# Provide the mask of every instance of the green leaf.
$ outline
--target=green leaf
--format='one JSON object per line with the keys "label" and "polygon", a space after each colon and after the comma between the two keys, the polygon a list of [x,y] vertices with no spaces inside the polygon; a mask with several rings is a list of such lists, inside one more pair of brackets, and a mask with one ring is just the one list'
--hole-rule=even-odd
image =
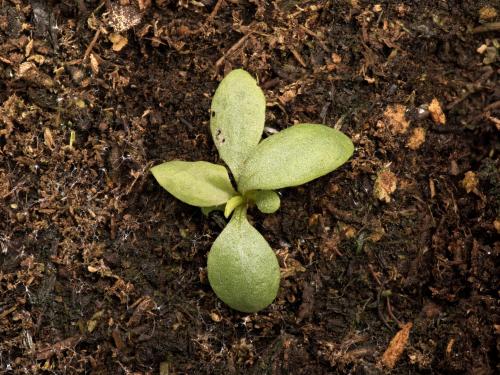
{"label": "green leaf", "polygon": [[252,190],[270,190],[300,185],[331,172],[346,162],[353,153],[354,147],[350,139],[341,132],[323,125],[311,124],[299,124],[286,129],[262,141],[254,150],[251,156],[246,160],[238,183],[239,191],[243,193]]}
{"label": "green leaf", "polygon": [[204,207],[215,206],[226,203],[229,199],[237,194],[232,185],[225,167],[207,162],[201,161],[196,162],[176,161],[170,161],[151,168],[151,172],[161,186],[178,199],[193,206]]}
{"label": "green leaf", "polygon": [[279,195],[275,192],[271,190],[263,190],[259,191],[253,191],[252,198],[255,202],[259,210],[264,213],[269,214],[273,213],[279,209],[280,205],[280,200]]}
{"label": "green leaf", "polygon": [[208,277],[212,288],[220,299],[233,309],[244,312],[257,312],[272,303],[276,296],[279,287],[280,277],[279,265],[276,256],[263,236],[253,227],[249,223],[246,217],[246,207],[241,206],[236,209],[229,223],[212,245],[208,258]]}
{"label": "green leaf", "polygon": [[260,141],[264,127],[266,103],[264,94],[252,76],[244,70],[238,69],[231,72],[222,80],[216,91],[211,104],[211,116],[210,127],[213,139],[221,157],[229,167],[236,180],[240,174],[241,167],[251,151]]}
{"label": "green leaf", "polygon": [[224,215],[227,219],[229,217],[236,207],[240,206],[244,201],[242,196],[238,195],[231,198],[226,204],[224,211]]}

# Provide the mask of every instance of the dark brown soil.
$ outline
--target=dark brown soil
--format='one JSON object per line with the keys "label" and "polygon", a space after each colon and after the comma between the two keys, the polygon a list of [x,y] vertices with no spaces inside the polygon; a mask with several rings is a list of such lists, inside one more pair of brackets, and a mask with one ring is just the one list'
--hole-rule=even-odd
{"label": "dark brown soil", "polygon": [[[499,270],[500,192],[499,155],[500,108],[498,0],[403,1],[325,0],[310,1],[214,0],[44,1],[0,0],[0,374],[380,374],[410,374],[497,374],[500,342]],[[207,252],[224,224],[221,216],[204,217],[199,210],[177,201],[157,185],[147,169],[167,159],[219,161],[208,128],[210,100],[224,73],[241,66],[259,78],[268,100],[267,126],[279,130],[298,122],[322,123],[340,128],[352,138],[357,150],[350,162],[335,172],[302,187],[282,190],[282,208],[272,216],[250,211],[254,225],[264,234],[277,254],[283,271],[279,297],[267,310],[249,316],[229,309],[210,290],[205,271]]]}

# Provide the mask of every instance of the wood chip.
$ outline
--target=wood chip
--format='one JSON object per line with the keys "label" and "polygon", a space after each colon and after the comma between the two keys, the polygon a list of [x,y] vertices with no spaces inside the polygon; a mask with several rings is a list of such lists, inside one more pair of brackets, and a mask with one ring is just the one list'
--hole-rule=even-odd
{"label": "wood chip", "polygon": [[429,105],[428,109],[434,122],[439,125],[445,125],[446,123],[446,118],[441,106],[439,102],[436,98],[434,98]]}
{"label": "wood chip", "polygon": [[211,311],[210,316],[212,320],[212,321],[216,322],[220,322],[222,320],[221,316],[217,313],[216,312],[212,312]]}
{"label": "wood chip", "polygon": [[393,369],[396,363],[401,356],[405,348],[409,338],[409,334],[412,327],[413,323],[409,322],[402,327],[400,331],[398,331],[391,341],[388,347],[384,353],[379,363],[380,364],[391,369]]}
{"label": "wood chip", "polygon": [[99,63],[97,59],[93,53],[91,53],[90,56],[90,60],[91,68],[93,72],[93,73],[97,75],[99,72]]}
{"label": "wood chip", "polygon": [[493,224],[495,229],[497,232],[498,233],[500,234],[500,219],[496,219]]}
{"label": "wood chip", "polygon": [[53,138],[51,130],[49,128],[45,128],[44,131],[44,143],[50,150],[54,150],[56,146]]}
{"label": "wood chip", "polygon": [[46,345],[43,349],[41,349],[37,352],[35,356],[37,360],[46,360],[50,358],[54,355],[60,353],[65,350],[72,348],[81,340],[81,336],[73,336],[53,344]]}
{"label": "wood chip", "polygon": [[420,127],[414,129],[412,134],[408,141],[406,146],[412,150],[416,150],[420,148],[425,142],[426,132],[424,128]]}
{"label": "wood chip", "polygon": [[406,107],[400,104],[394,104],[396,105],[391,105],[387,107],[384,113],[384,118],[383,122],[389,129],[393,134],[405,134],[409,126],[409,122],[405,119]]}
{"label": "wood chip", "polygon": [[119,331],[118,330],[114,330],[111,335],[114,341],[115,345],[118,350],[123,352],[124,351],[127,349],[127,346],[123,340]]}
{"label": "wood chip", "polygon": [[108,38],[113,43],[112,47],[113,51],[118,52],[122,50],[128,43],[128,39],[118,33],[111,33]]}
{"label": "wood chip", "polygon": [[396,190],[397,184],[397,178],[394,173],[387,169],[382,169],[378,174],[375,182],[374,189],[374,196],[378,199],[387,203],[391,202],[391,194]]}
{"label": "wood chip", "polygon": [[479,11],[479,16],[480,20],[485,21],[493,21],[497,16],[498,15],[496,10],[494,7],[487,5],[488,6],[483,6]]}
{"label": "wood chip", "polygon": [[472,171],[469,171],[465,173],[465,177],[464,178],[461,182],[462,186],[463,186],[467,193],[469,193],[477,191],[478,183],[479,185],[479,180],[476,174]]}

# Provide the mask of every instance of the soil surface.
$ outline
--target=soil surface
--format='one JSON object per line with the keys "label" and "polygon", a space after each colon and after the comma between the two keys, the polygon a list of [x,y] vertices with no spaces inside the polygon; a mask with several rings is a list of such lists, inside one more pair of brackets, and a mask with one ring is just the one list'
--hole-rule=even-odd
{"label": "soil surface", "polygon": [[[494,374],[500,370],[499,240],[500,218],[499,131],[500,127],[499,0],[440,1],[288,0],[168,0],[50,1],[0,0],[0,372],[4,374],[391,374]],[[220,161],[209,132],[209,110],[212,95],[224,74],[240,66],[256,76],[267,97],[267,135],[298,123],[322,123],[340,129],[351,137],[357,149],[349,162],[333,173],[300,187],[281,190],[282,206],[276,214],[266,215],[250,209],[251,220],[275,250],[283,273],[278,297],[268,309],[249,316],[229,309],[213,294],[206,276],[207,252],[224,225],[224,218],[216,212],[205,218],[197,208],[183,204],[161,189],[148,171],[151,166],[171,159]]]}

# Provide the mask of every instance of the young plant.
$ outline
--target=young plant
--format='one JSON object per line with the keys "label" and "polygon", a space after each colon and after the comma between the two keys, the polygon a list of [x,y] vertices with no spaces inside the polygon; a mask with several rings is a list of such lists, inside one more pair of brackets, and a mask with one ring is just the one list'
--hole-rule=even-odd
{"label": "young plant", "polygon": [[331,172],[346,162],[352,154],[354,148],[350,139],[341,132],[323,125],[311,124],[297,124],[261,141],[265,118],[265,96],[251,75],[242,69],[231,71],[222,81],[212,99],[210,128],[214,142],[222,159],[229,168],[237,185],[236,190],[232,185],[227,169],[223,166],[205,162],[170,161],[154,167],[150,170],[160,185],[181,201],[201,208],[205,214],[215,209],[224,211],[226,218],[233,214],[228,224],[216,239],[208,255],[208,278],[212,288],[218,297],[233,309],[245,312],[256,312],[268,306],[276,297],[280,280],[280,271],[276,256],[265,239],[247,220],[246,212],[249,205],[254,204],[264,213],[273,213],[280,207],[280,198],[274,190],[303,184]]}

